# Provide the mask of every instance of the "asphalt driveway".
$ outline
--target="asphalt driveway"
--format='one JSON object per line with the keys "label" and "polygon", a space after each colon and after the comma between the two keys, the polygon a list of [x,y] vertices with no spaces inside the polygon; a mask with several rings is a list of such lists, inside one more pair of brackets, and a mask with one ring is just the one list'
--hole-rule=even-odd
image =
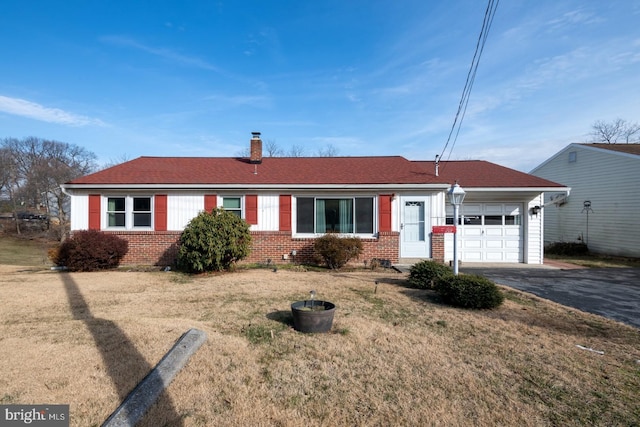
{"label": "asphalt driveway", "polygon": [[516,268],[504,267],[486,267],[474,266],[466,267],[462,265],[459,271],[470,274],[478,274],[488,278],[499,284],[509,286],[561,304],[599,315],[640,328],[640,268],[582,268],[578,269],[544,268],[529,268],[521,266]]}

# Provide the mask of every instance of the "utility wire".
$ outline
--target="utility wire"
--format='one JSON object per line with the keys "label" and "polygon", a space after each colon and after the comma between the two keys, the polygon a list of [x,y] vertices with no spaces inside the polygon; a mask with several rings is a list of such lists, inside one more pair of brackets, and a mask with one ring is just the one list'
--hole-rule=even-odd
{"label": "utility wire", "polygon": [[498,6],[499,0],[489,0],[478,39],[470,68],[466,80],[455,118],[444,147],[437,161],[438,162],[442,159],[455,131],[455,136],[452,142],[451,148],[447,157],[448,161],[455,146],[466,111],[470,97],[471,90],[474,82],[482,53]]}

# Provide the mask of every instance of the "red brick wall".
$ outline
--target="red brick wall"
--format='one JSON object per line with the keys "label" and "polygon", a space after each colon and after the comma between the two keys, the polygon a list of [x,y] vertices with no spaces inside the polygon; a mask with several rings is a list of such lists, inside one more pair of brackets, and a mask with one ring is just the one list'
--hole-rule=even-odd
{"label": "red brick wall", "polygon": [[[181,232],[177,231],[158,232],[106,231],[126,239],[129,243],[129,251],[122,261],[124,265],[172,265],[176,262],[178,245]],[[263,263],[270,259],[274,263],[282,263],[294,261],[291,256],[291,251],[296,250],[295,262],[306,263],[315,263],[313,247],[314,239],[310,238],[291,238],[291,232],[285,231],[251,232],[253,241],[251,254],[244,262]],[[362,239],[363,243],[363,254],[354,263],[370,262],[372,258],[387,259],[394,263],[398,261],[399,241],[399,232],[380,232],[377,238]],[[285,253],[290,259],[282,260]]]}
{"label": "red brick wall", "polygon": [[136,232],[132,231],[106,231],[105,233],[115,234],[127,240],[129,244],[129,248],[127,253],[122,261],[122,265],[156,265],[165,266],[174,264],[177,257],[178,243],[180,238],[181,232],[177,231],[166,231],[162,232],[158,231],[140,231]]}
{"label": "red brick wall", "polygon": [[[253,241],[251,254],[247,260],[249,262],[263,263],[270,259],[275,263],[287,262],[291,261],[291,251],[296,250],[295,262],[306,263],[315,263],[313,246],[315,239],[311,238],[292,238],[290,232],[270,231],[272,232],[251,232]],[[399,232],[380,232],[378,238],[370,238],[362,239],[363,247],[363,253],[356,262],[371,261],[372,258],[387,259],[394,263],[398,261],[399,241]],[[285,254],[289,257],[288,261],[282,260]]]}
{"label": "red brick wall", "polygon": [[445,262],[445,234],[439,233],[432,233],[431,238],[431,242],[432,248],[431,247],[432,260],[440,262]]}

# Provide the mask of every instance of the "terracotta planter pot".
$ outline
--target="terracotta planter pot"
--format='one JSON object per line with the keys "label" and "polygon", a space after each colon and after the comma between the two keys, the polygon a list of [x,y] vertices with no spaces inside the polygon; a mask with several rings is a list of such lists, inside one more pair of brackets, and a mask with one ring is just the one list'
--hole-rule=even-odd
{"label": "terracotta planter pot", "polygon": [[304,333],[324,333],[330,331],[332,324],[336,307],[333,303],[325,301],[317,301],[305,300],[295,302],[291,304],[291,308],[293,317],[294,329]]}

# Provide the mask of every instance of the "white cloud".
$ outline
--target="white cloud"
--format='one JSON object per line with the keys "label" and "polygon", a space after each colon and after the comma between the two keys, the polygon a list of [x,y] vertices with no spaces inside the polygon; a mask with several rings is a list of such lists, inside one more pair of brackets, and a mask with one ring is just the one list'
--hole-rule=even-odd
{"label": "white cloud", "polygon": [[273,104],[272,99],[266,96],[242,95],[235,95],[229,96],[216,94],[205,97],[205,100],[212,101],[220,106],[220,109],[224,108],[245,106],[249,106],[264,109],[271,108]]}
{"label": "white cloud", "polygon": [[186,66],[198,68],[216,72],[221,72],[221,70],[217,67],[200,58],[182,54],[166,48],[160,48],[148,46],[126,37],[116,36],[106,36],[101,38],[102,41],[116,45],[123,46],[139,50],[158,57]]}
{"label": "white cloud", "polygon": [[22,99],[16,98],[12,98],[0,95],[0,111],[6,113],[29,118],[41,121],[72,126],[81,126],[94,125],[103,126],[106,124],[98,119],[94,119],[89,117],[75,114],[56,108],[51,108],[43,106],[39,104]]}

